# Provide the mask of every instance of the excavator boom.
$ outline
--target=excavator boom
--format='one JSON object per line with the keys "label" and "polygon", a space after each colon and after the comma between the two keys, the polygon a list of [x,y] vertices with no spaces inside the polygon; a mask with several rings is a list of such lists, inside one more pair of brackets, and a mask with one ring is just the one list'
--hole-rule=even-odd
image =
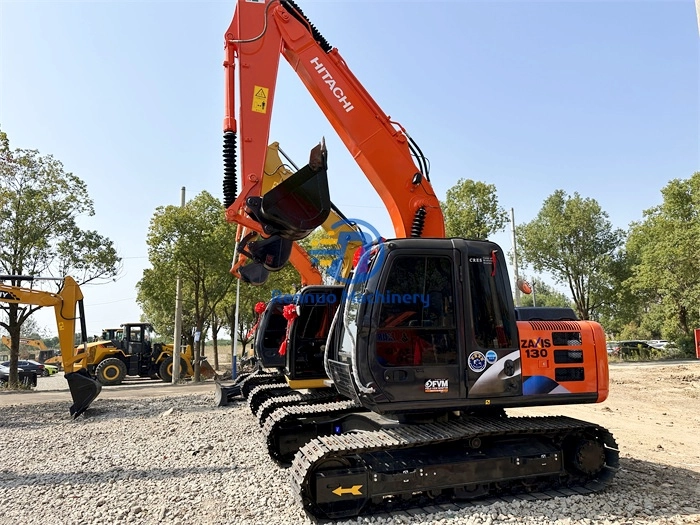
{"label": "excavator boom", "polygon": [[[88,375],[86,370],[87,360],[87,354],[84,349],[74,349],[76,320],[80,320],[81,340],[82,344],[87,342],[86,328],[83,301],[83,295],[77,282],[71,277],[66,276],[63,280],[62,288],[56,293],[0,283],[0,302],[12,304],[24,304],[54,308],[63,366],[73,401],[70,411],[71,416],[77,417],[85,411],[99,394],[102,387]],[[25,281],[31,281],[36,278],[24,276],[1,276],[0,280]],[[76,305],[79,310],[76,317]]]}
{"label": "excavator boom", "polygon": [[[263,191],[266,157],[280,55],[290,64],[384,202],[392,221],[396,237],[444,237],[444,221],[438,200],[429,181],[427,161],[405,130],[385,114],[350,71],[337,49],[333,48],[306,19],[294,2],[287,0],[273,0],[269,2],[238,2],[232,22],[225,34],[225,93],[224,150],[225,166],[224,189],[227,220],[264,232],[266,226],[275,225],[280,216],[266,217],[257,204],[262,195],[271,196]],[[299,185],[292,184],[294,178],[275,188],[275,197],[269,199],[277,207],[289,210],[304,210],[303,214],[286,216],[291,230],[301,231],[299,225],[304,217],[321,217],[321,211],[306,208],[324,199],[298,194]],[[239,194],[236,182],[237,134],[241,135],[240,147],[242,186]],[[311,158],[309,166],[312,172],[320,162]],[[304,185],[309,181],[304,167],[296,175],[304,171]]]}

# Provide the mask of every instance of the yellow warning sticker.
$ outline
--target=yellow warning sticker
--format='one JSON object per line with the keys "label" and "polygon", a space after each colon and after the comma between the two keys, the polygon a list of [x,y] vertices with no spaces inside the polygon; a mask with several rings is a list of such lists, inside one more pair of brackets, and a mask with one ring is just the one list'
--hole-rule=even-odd
{"label": "yellow warning sticker", "polygon": [[268,97],[269,89],[264,87],[254,86],[254,90],[252,106],[252,111],[262,113],[266,113],[268,104]]}

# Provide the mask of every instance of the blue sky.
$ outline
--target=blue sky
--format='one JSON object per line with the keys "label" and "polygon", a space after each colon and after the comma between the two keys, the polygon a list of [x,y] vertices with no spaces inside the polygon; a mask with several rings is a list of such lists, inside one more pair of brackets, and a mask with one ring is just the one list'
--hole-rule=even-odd
{"label": "blue sky", "polygon": [[[440,197],[462,177],[496,184],[501,206],[514,209],[517,223],[533,219],[545,198],[558,189],[596,199],[618,228],[642,218],[642,211],[661,203],[660,191],[672,178],[687,178],[700,168],[700,49],[693,1],[500,1],[298,1],[301,8],[342,57],[384,111],[405,127],[431,161],[431,180]],[[221,125],[223,114],[223,35],[231,19],[236,2],[97,1],[47,2],[0,1],[0,124],[14,147],[33,148],[54,156],[87,184],[98,213],[81,223],[113,240],[125,262],[123,276],[115,283],[85,287],[88,330],[94,334],[104,327],[138,319],[135,286],[148,262],[145,240],[151,216],[158,205],[179,204],[181,186],[186,186],[188,199],[205,190],[222,197]],[[329,172],[332,199],[347,215],[373,223],[384,236],[392,236],[391,224],[383,205],[292,70],[281,61],[271,135],[299,166],[307,161],[309,149],[325,136],[329,152]],[[493,238],[507,250],[511,249],[509,229]],[[52,333],[55,329],[49,313],[38,318]]]}

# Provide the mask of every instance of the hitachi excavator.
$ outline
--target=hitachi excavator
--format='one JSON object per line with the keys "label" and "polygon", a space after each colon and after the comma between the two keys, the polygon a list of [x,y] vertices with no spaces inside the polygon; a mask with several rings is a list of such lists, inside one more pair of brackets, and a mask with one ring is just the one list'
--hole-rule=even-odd
{"label": "hitachi excavator", "polygon": [[[0,276],[0,302],[11,304],[25,304],[45,307],[50,306],[54,307],[63,366],[73,402],[69,410],[71,416],[76,418],[86,410],[101,391],[101,385],[90,377],[86,370],[87,362],[87,355],[84,349],[74,347],[76,319],[80,322],[81,343],[87,345],[87,336],[82,293],[79,286],[72,277],[64,277],[60,291],[54,293],[16,285],[8,285],[3,281],[10,281],[14,283],[57,279],[26,276]],[[78,314],[76,317],[76,304],[78,308]]]}
{"label": "hitachi excavator", "polygon": [[[282,464],[289,464],[294,492],[304,509],[318,519],[336,519],[418,505],[433,505],[459,499],[526,493],[532,499],[600,491],[609,485],[619,464],[619,451],[611,433],[596,424],[565,417],[508,417],[505,408],[602,402],[607,398],[609,382],[605,338],[601,325],[588,321],[563,320],[517,321],[504,251],[494,242],[445,237],[443,216],[429,179],[427,160],[402,126],[390,119],[363,88],[340,55],[291,0],[239,1],[225,37],[224,197],[229,221],[240,224],[281,246],[303,238],[325,221],[330,210],[325,144],[314,147],[308,164],[267,192],[263,191],[265,150],[267,145],[280,55],[290,64],[385,203],[397,236],[364,249],[349,283],[342,290],[322,359],[327,377],[344,400],[325,404],[280,406],[268,416],[263,431],[271,455]],[[236,183],[237,137],[239,133],[242,183],[240,195]]]}

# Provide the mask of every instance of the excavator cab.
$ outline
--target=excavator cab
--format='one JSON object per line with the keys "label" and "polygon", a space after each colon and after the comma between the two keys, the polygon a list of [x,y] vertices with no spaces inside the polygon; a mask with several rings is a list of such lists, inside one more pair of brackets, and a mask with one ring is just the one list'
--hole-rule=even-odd
{"label": "excavator cab", "polygon": [[253,344],[255,369],[252,373],[244,373],[234,378],[232,383],[226,384],[216,381],[215,386],[215,404],[223,407],[240,396],[246,397],[253,388],[262,384],[276,384],[280,385],[284,383],[284,377],[281,372],[285,365],[285,356],[279,353],[281,343],[284,341],[287,331],[287,321],[284,315],[284,307],[292,303],[292,295],[280,295],[270,299],[261,315],[255,333]]}
{"label": "excavator cab", "polygon": [[324,364],[324,358],[326,343],[332,324],[333,320],[343,295],[344,286],[338,285],[318,285],[304,287],[299,293],[295,301],[298,315],[291,323],[286,355],[285,373],[289,386],[293,388],[315,388],[324,387],[327,377]]}
{"label": "excavator cab", "polygon": [[[357,265],[367,267],[367,273],[352,281],[344,304],[342,334],[329,363],[335,384],[346,395],[378,413],[441,412],[463,409],[476,397],[482,405],[484,399],[520,395],[522,391],[517,329],[505,260],[499,247],[495,243],[458,239],[399,239],[383,243],[383,260],[366,253]],[[359,379],[359,384],[347,380],[352,377]]]}
{"label": "excavator cab", "polygon": [[277,235],[286,240],[293,241],[305,238],[328,218],[331,210],[331,204],[327,174],[327,153],[324,141],[311,150],[309,163],[262,195],[262,197],[249,197],[246,202],[247,212],[261,224],[266,234]]}
{"label": "excavator cab", "polygon": [[291,303],[291,297],[282,295],[271,299],[262,315],[255,335],[255,339],[253,344],[254,352],[259,364],[263,368],[277,368],[282,369],[285,365],[285,356],[279,354],[279,348],[286,334],[286,330],[287,322],[283,315],[283,310],[285,306]]}

